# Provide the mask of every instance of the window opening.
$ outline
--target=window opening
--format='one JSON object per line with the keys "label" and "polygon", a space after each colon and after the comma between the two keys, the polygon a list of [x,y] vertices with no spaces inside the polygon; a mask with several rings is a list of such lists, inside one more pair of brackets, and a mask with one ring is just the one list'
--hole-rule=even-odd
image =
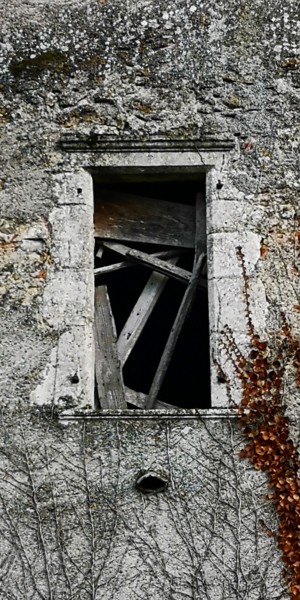
{"label": "window opening", "polygon": [[171,181],[138,181],[95,184],[95,360],[97,405],[101,408],[206,408],[210,406],[210,382],[208,304],[206,266],[205,199],[203,184],[176,177]]}

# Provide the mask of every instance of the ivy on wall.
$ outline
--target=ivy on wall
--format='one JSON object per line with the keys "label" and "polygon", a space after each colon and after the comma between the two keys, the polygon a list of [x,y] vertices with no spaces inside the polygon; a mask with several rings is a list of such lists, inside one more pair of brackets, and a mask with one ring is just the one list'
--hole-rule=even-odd
{"label": "ivy on wall", "polygon": [[[291,368],[295,389],[300,387],[300,344],[292,332],[284,314],[281,315],[282,324],[277,336],[274,349],[255,332],[251,316],[248,277],[246,271],[244,257],[240,247],[237,252],[243,273],[244,287],[244,297],[247,315],[250,350],[248,357],[244,357],[240,351],[229,328],[225,329],[225,348],[232,362],[241,385],[242,397],[237,409],[240,419],[240,424],[246,443],[241,452],[241,457],[248,459],[255,469],[263,471],[266,475],[271,489],[268,498],[273,502],[278,518],[278,545],[281,551],[284,564],[284,575],[292,600],[300,599],[300,486],[299,473],[300,463],[297,450],[290,436],[290,426],[286,411],[284,392],[287,373]],[[230,383],[228,379],[228,392],[230,397]],[[274,535],[269,531],[269,535]]]}

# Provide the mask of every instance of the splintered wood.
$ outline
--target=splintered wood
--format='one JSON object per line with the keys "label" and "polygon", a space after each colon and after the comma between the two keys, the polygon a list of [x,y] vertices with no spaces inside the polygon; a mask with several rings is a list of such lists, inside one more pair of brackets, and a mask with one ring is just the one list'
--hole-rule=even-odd
{"label": "splintered wood", "polygon": [[154,407],[156,402],[159,391],[165,376],[173,354],[175,349],[176,344],[184,323],[188,315],[194,300],[198,285],[198,280],[205,260],[205,256],[203,253],[198,259],[190,282],[185,293],[170,333],[157,370],[147,399],[145,405],[146,410]]}
{"label": "splintered wood", "polygon": [[[160,296],[163,291],[169,278],[154,271],[150,277],[144,288],[118,338],[118,349],[121,365],[123,366],[139,337]],[[176,257],[170,260],[174,263],[178,260]]]}
{"label": "splintered wood", "polygon": [[[115,263],[94,269],[94,273],[95,277],[106,274],[126,268],[134,266],[134,262],[129,262],[129,260]],[[183,251],[179,249],[174,250],[162,251],[161,252],[153,253],[151,256],[164,259],[168,259],[179,255],[183,253]],[[102,245],[99,251],[97,253],[97,258],[102,257],[104,249]],[[101,257],[100,255],[100,251],[101,249]]]}
{"label": "splintered wood", "polygon": [[[195,206],[157,200],[113,191],[103,190],[96,200],[95,221],[95,236],[101,244],[96,256],[100,261],[108,252],[108,256],[121,255],[123,260],[95,268],[96,285],[95,302],[95,349],[97,389],[101,408],[122,409],[127,408],[127,403],[138,408],[173,409],[177,406],[158,400],[158,395],[170,363],[181,331],[195,298],[198,286],[207,287],[207,280],[204,274],[206,255],[205,209],[204,195],[198,192]],[[153,311],[169,279],[175,279],[187,286],[149,391],[148,395],[130,389],[124,385],[122,370]],[[117,339],[116,329],[106,286],[102,285],[106,275],[112,273],[118,278],[118,271],[138,265],[153,271],[135,303]],[[194,267],[192,272],[177,266],[180,256],[190,248],[194,248]],[[149,244],[157,244],[160,251],[149,253],[148,248]]]}
{"label": "splintered wood", "polygon": [[174,265],[167,263],[167,262],[141,251],[133,249],[122,244],[111,242],[103,242],[104,247],[120,254],[127,258],[131,261],[139,263],[146,267],[184,282],[189,282],[191,275],[191,273]]}
{"label": "splintered wood", "polygon": [[117,339],[115,327],[106,286],[101,286],[96,288],[95,293],[95,368],[98,396],[102,408],[122,409],[127,407],[121,370],[120,362],[117,350]]}

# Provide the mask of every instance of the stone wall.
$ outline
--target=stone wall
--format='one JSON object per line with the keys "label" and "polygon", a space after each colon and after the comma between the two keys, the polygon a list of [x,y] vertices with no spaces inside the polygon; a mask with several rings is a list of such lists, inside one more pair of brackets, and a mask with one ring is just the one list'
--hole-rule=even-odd
{"label": "stone wall", "polygon": [[[239,349],[247,356],[249,345],[243,274],[236,250],[241,247],[248,277],[252,320],[257,332],[275,352],[283,313],[296,337],[299,333],[299,124],[298,120],[300,73],[298,3],[194,0],[119,2],[115,0],[42,2],[13,0],[0,8],[2,27],[0,97],[1,165],[0,177],[1,355],[2,457],[3,511],[0,523],[7,562],[3,563],[2,598],[150,598],[285,598],[280,576],[281,568],[270,532],[277,525],[265,498],[264,478],[239,461],[239,435],[236,420],[232,419],[227,396],[212,365],[213,405],[222,408],[213,441],[209,414],[187,422],[181,413],[176,421],[141,421],[123,432],[123,420],[108,418],[86,423],[89,443],[81,444],[84,417],[93,408],[92,277],[92,224],[93,202],[91,174],[102,168],[187,167],[207,171],[207,207],[212,346],[213,359],[225,370],[234,400],[239,399],[241,390],[224,344],[224,328],[229,325]],[[143,499],[133,487],[139,472],[153,465],[168,472],[172,484],[164,495]],[[293,361],[285,363],[283,394],[294,442],[298,442],[299,395],[294,382]],[[105,542],[92,542],[101,510],[109,511]],[[71,426],[57,425],[57,410],[81,408]],[[67,526],[62,508],[42,508],[46,491],[52,502],[62,502],[71,515],[72,528]],[[100,463],[105,466],[99,490],[95,478]],[[76,369],[81,377],[75,390],[70,378]],[[226,467],[219,462],[224,449],[229,462]],[[204,462],[208,480],[202,485]],[[167,444],[167,424],[173,441]],[[89,480],[97,497],[90,497]],[[170,541],[167,548],[160,532]],[[77,461],[74,478],[72,460]]]}
{"label": "stone wall", "polygon": [[[32,412],[28,414],[15,413],[15,422],[6,414],[4,418],[5,440],[1,441],[1,556],[1,594],[2,598],[105,599],[115,598],[123,600],[175,598],[257,599],[266,598],[286,598],[281,578],[281,562],[271,533],[276,530],[276,520],[266,499],[267,490],[262,474],[237,458],[242,441],[236,436],[236,422],[214,416],[210,419],[192,416],[148,418],[130,415],[108,415],[89,419],[65,420],[63,424],[57,423],[46,414]],[[140,474],[150,471],[160,474],[168,481],[167,490],[156,494],[143,494],[135,487]]]}

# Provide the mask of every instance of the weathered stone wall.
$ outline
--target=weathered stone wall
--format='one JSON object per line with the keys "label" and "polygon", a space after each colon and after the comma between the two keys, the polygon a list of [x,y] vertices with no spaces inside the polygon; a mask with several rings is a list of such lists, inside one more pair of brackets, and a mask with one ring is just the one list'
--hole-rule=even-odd
{"label": "weathered stone wall", "polygon": [[[171,422],[171,443],[167,443],[166,422],[146,421],[125,430],[116,418],[87,425],[88,443],[81,444],[83,423],[56,427],[51,411],[40,423],[33,407],[31,420],[22,411],[31,404],[55,404],[64,409],[79,405],[88,411],[92,403],[92,183],[86,169],[108,166],[157,164],[155,151],[117,153],[117,141],[141,143],[162,140],[167,144],[166,165],[203,167],[209,172],[207,182],[209,267],[213,354],[229,373],[234,399],[240,392],[221,340],[224,326],[229,325],[241,350],[247,354],[248,343],[243,280],[235,249],[241,245],[249,277],[250,305],[256,330],[274,350],[283,312],[295,335],[299,335],[298,259],[299,255],[299,125],[300,71],[298,2],[226,1],[123,2],[115,0],[42,2],[14,0],[0,7],[2,36],[0,95],[1,166],[0,176],[1,356],[2,455],[3,511],[0,522],[4,560],[2,598],[148,598],[285,598],[280,579],[281,568],[272,539],[266,532],[275,526],[265,501],[263,478],[238,461],[239,436],[235,420],[208,421],[186,421]],[[164,495],[143,500],[133,488],[138,471],[154,463],[173,475],[174,486]],[[292,364],[286,364],[283,399],[288,408],[293,438],[297,442],[299,405]],[[94,151],[92,144],[109,137],[115,153]],[[83,139],[83,152],[64,150],[62,139],[80,144]],[[213,386],[213,403],[224,406],[224,392]],[[76,369],[81,380],[75,391],[69,379]],[[101,546],[98,529],[102,511],[107,513],[108,528],[101,520]],[[46,493],[58,507],[43,509]],[[170,150],[175,140],[181,144],[176,157]],[[226,149],[216,149],[219,140],[231,141]],[[89,489],[89,480],[96,491],[95,507]],[[206,139],[214,140],[209,150],[204,149]],[[205,468],[211,475],[202,486]],[[101,479],[101,492],[97,489],[96,473]],[[64,510],[70,516],[72,527],[65,521]],[[165,526],[168,545],[160,536]],[[230,463],[221,466],[223,452]],[[194,139],[194,148],[181,152]]]}
{"label": "weathered stone wall", "polygon": [[[51,212],[58,206],[60,195],[56,191],[53,175],[66,172],[66,179],[71,180],[72,174],[86,166],[105,164],[105,158],[96,153],[74,154],[60,151],[59,142],[64,133],[103,134],[126,139],[156,136],[181,139],[200,138],[206,133],[235,139],[235,149],[218,172],[219,184],[212,192],[218,202],[209,219],[212,234],[231,241],[231,255],[240,241],[237,234],[254,233],[255,244],[261,240],[263,260],[255,266],[253,302],[262,285],[267,296],[266,318],[263,324],[270,334],[279,328],[279,312],[283,309],[296,329],[298,318],[296,248],[298,188],[298,137],[299,59],[297,55],[297,2],[291,2],[286,6],[277,2],[271,7],[260,3],[237,3],[183,2],[171,6],[151,2],[117,3],[109,1],[70,3],[15,2],[1,8],[3,39],[1,47],[1,216],[4,279],[1,289],[10,324],[7,335],[7,318],[3,322],[2,342],[9,372],[8,389],[2,386],[4,398],[27,398],[40,373],[37,363],[45,364],[57,331],[46,324],[43,315],[42,291],[49,272],[61,266],[54,249],[57,242],[51,238]],[[74,259],[67,267],[84,271],[89,269],[88,258],[83,265]],[[11,331],[16,331],[19,339],[18,348],[11,346]],[[27,353],[24,368],[15,369],[15,363],[22,364]],[[31,243],[23,241],[24,236],[33,238]],[[12,274],[11,263],[19,265]]]}
{"label": "weathered stone wall", "polygon": [[[83,420],[62,425],[45,415],[18,413],[16,422],[4,415],[5,439],[1,443],[1,519],[1,598],[106,599],[131,600],[172,598],[176,599],[191,598],[240,599],[285,598],[281,577],[281,563],[274,538],[270,535],[276,528],[276,520],[265,497],[267,491],[263,476],[238,458],[240,442],[234,421],[216,418],[208,419],[184,417],[148,419],[130,416],[107,416],[103,419]],[[136,488],[135,483],[140,474],[147,470],[161,472],[168,481],[167,492],[143,495]]]}

